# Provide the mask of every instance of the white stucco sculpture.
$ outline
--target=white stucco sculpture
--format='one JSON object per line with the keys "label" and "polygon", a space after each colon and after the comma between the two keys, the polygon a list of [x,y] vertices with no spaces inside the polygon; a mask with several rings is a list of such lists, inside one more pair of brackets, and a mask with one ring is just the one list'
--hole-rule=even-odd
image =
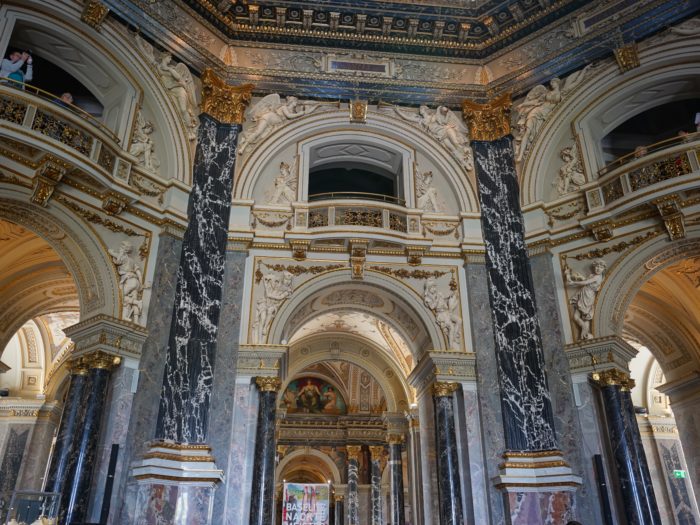
{"label": "white stucco sculpture", "polygon": [[143,300],[142,298],[143,290],[147,288],[143,283],[142,271],[139,264],[133,256],[133,247],[131,243],[127,241],[122,241],[118,250],[108,250],[120,277],[120,287],[122,295],[122,319],[139,324],[143,308]]}
{"label": "white stucco sculpture", "polygon": [[431,277],[426,280],[424,288],[424,304],[434,312],[436,320],[447,340],[449,349],[461,349],[461,332],[459,326],[460,318],[457,314],[458,298],[454,293],[450,293],[446,298],[438,289],[436,279]]}
{"label": "white stucco sculpture", "polygon": [[280,162],[280,173],[274,180],[274,187],[271,189],[269,202],[272,204],[284,204],[295,201],[297,197],[297,190],[298,154],[294,160],[291,166],[285,162]]}
{"label": "white stucco sculpture", "polygon": [[571,146],[563,148],[560,153],[560,157],[564,163],[560,167],[558,180],[554,183],[557,185],[557,190],[560,195],[564,195],[575,190],[586,183],[585,177],[578,153],[578,149],[576,143]]}
{"label": "white stucco sculpture", "polygon": [[572,271],[568,266],[565,270],[566,283],[570,286],[578,287],[581,289],[570,299],[574,312],[574,319],[576,323],[580,328],[579,340],[593,339],[593,335],[591,331],[591,322],[593,318],[596,296],[602,285],[607,265],[605,261],[601,259],[595,259],[593,262],[593,273],[585,277],[582,275]]}
{"label": "white stucco sculpture", "polygon": [[420,172],[416,170],[415,177],[416,207],[427,212],[438,212],[442,211],[442,207],[440,205],[437,190],[433,185],[433,175],[432,171],[427,171],[421,174]]}
{"label": "white stucco sculpture", "polygon": [[246,129],[240,136],[238,152],[242,154],[247,149],[249,145],[257,143],[288,122],[292,120],[312,113],[321,107],[320,103],[303,102],[292,96],[286,97],[284,102],[278,94],[271,94],[264,97],[249,109],[246,114],[247,121],[253,123],[251,128]]}
{"label": "white stucco sculpture", "polygon": [[153,124],[145,119],[141,111],[138,111],[131,145],[128,151],[139,159],[139,164],[151,172],[158,173],[160,165],[160,162],[154,150],[154,144],[151,136],[154,131]]}
{"label": "white stucco sculpture", "polygon": [[254,322],[252,326],[253,332],[253,342],[260,344],[264,343],[273,320],[283,302],[292,295],[293,289],[293,274],[287,271],[280,272],[271,272],[266,274],[262,277],[263,291],[263,296],[256,301]]}
{"label": "white stucco sculpture", "polygon": [[403,119],[416,124],[427,133],[446,147],[459,162],[469,171],[473,170],[473,153],[469,143],[468,130],[456,113],[444,106],[439,106],[434,110],[424,105],[419,107],[418,114],[393,105],[394,111]]}
{"label": "white stucco sculpture", "polygon": [[198,109],[196,101],[194,80],[186,64],[174,62],[170,53],[159,53],[146,41],[136,34],[135,38],[137,46],[150,64],[176,107],[185,125],[188,138],[191,142],[195,140],[198,126]]}

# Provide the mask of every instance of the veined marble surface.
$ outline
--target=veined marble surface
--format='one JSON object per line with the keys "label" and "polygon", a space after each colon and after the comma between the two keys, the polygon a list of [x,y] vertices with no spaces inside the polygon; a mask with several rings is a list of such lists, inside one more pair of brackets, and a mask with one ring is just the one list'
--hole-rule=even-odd
{"label": "veined marble surface", "polygon": [[436,426],[436,452],[438,456],[438,473],[440,520],[441,525],[463,525],[463,515],[457,446],[455,431],[453,396],[440,396],[435,398]]}
{"label": "veined marble surface", "polygon": [[530,267],[525,245],[523,220],[519,202],[519,191],[512,144],[512,138],[508,136],[496,141],[472,141],[482,214],[481,222],[486,248],[486,258],[489,281],[489,291],[498,360],[504,426],[507,449],[525,451],[557,449],[550,396],[548,388]]}
{"label": "veined marble surface", "polygon": [[356,459],[349,459],[347,465],[347,490],[346,494],[347,510],[347,525],[360,525],[359,516],[358,480],[359,482],[358,471],[358,463]]}
{"label": "veined marble surface", "polygon": [[372,459],[371,464],[371,525],[383,525],[382,495],[381,494],[381,468],[379,459]]}
{"label": "veined marble surface", "polygon": [[237,141],[240,125],[223,125],[203,113],[200,118],[192,188],[188,209],[188,227],[185,234],[177,277],[176,298],[167,352],[156,437],[177,442],[192,443],[205,443],[208,427],[208,418],[213,376],[213,366],[217,336],[226,257],[225,255]]}

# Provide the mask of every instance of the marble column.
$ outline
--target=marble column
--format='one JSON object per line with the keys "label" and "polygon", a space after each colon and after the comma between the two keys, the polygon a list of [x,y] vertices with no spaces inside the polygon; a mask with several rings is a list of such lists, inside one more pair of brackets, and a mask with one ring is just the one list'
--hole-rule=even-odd
{"label": "marble column", "polygon": [[202,109],[193,169],[192,186],[188,206],[188,225],[184,235],[180,260],[176,276],[175,299],[167,345],[162,354],[165,363],[154,440],[141,461],[134,462],[132,476],[139,486],[129,506],[135,510],[128,518],[127,523],[158,521],[162,523],[210,523],[212,519],[214,485],[223,479],[223,472],[215,466],[207,440],[210,407],[220,312],[221,311],[232,188],[238,138],[245,108],[251,97],[252,85],[229,86],[208,68],[202,75]]}
{"label": "marble column", "polygon": [[435,407],[436,440],[438,473],[440,525],[462,525],[463,521],[460,477],[459,476],[459,461],[457,447],[454,414],[453,395],[458,387],[458,383],[442,382],[436,382],[433,387],[433,392]]}
{"label": "marble column", "polygon": [[381,492],[381,481],[382,477],[381,466],[381,461],[384,450],[384,446],[370,446],[369,449],[371,456],[371,500],[372,504],[371,525],[383,525],[382,497]]}
{"label": "marble column", "polygon": [[616,369],[611,369],[592,374],[593,380],[600,386],[608,432],[608,436],[617,472],[617,476],[623,501],[624,513],[630,525],[660,525],[660,520],[655,498],[649,501],[648,496],[650,490],[653,496],[653,487],[646,488],[641,464],[637,455],[634,433],[631,424],[637,425],[633,413],[630,418],[622,390],[627,389],[631,386],[630,380],[627,374]]}
{"label": "marble column", "polygon": [[347,520],[346,525],[359,525],[359,501],[358,494],[359,474],[358,470],[359,466],[359,459],[361,452],[361,446],[357,445],[347,445],[348,468],[347,477],[347,488],[346,492],[347,500]]}
{"label": "marble column", "polygon": [[340,495],[336,495],[334,505],[335,505],[334,510],[334,525],[344,525],[344,496]]}
{"label": "marble column", "polygon": [[[70,383],[51,460],[44,490],[48,492],[56,492],[64,494],[68,474],[72,469],[76,457],[73,453],[74,445],[78,441],[86,399],[85,392],[87,380],[88,369],[79,358],[71,361],[68,365],[70,372]],[[65,509],[65,504],[60,506]]]}
{"label": "marble column", "polygon": [[[481,209],[481,224],[484,241],[489,299],[494,337],[503,429],[505,440],[504,462],[496,481],[503,490],[512,525],[544,522],[563,525],[574,517],[574,492],[582,479],[574,475],[562,455],[557,441],[551,396],[547,379],[541,331],[530,263],[525,242],[524,227],[510,125],[510,95],[505,95],[486,104],[463,103],[463,113],[469,126]],[[543,506],[538,503],[545,498],[551,505]],[[544,465],[557,465],[554,469]]]}
{"label": "marble column", "polygon": [[281,384],[280,378],[274,377],[256,377],[256,383],[260,391],[256,433],[253,482],[251,498],[250,525],[272,525],[274,517],[274,478],[276,445],[275,434],[277,392]]}
{"label": "marble column", "polygon": [[88,510],[91,481],[96,457],[97,446],[99,441],[101,421],[109,384],[111,370],[121,362],[120,358],[97,350],[97,352],[81,356],[81,360],[88,371],[84,397],[84,410],[81,414],[81,426],[74,450],[75,459],[68,475],[69,481],[65,487],[62,496],[62,513],[65,517],[65,522],[69,524],[74,522],[80,523],[85,520]]}
{"label": "marble column", "polygon": [[642,487],[649,517],[649,523],[655,525],[661,525],[661,520],[647,460],[643,445],[631,395],[631,389],[634,388],[634,380],[629,379],[627,383],[620,388],[620,393],[625,421],[630,434],[634,459],[638,465]]}
{"label": "marble column", "polygon": [[404,525],[405,521],[404,491],[403,480],[402,451],[403,436],[398,434],[393,434],[388,436],[389,450],[390,486],[390,525]]}

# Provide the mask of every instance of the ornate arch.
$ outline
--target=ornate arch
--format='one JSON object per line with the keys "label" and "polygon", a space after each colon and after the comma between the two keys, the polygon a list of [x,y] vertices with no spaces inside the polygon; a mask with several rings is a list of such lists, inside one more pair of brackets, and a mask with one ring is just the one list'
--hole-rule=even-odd
{"label": "ornate arch", "polygon": [[[12,186],[3,186],[3,196],[0,200],[0,217],[17,224],[31,231],[44,240],[57,252],[72,276],[77,288],[80,306],[81,318],[102,314],[120,318],[121,310],[118,279],[106,250],[99,242],[96,233],[81,220],[73,216],[62,207],[54,203],[45,208],[29,203],[29,191]],[[2,327],[0,348],[4,348],[8,339],[27,319],[23,319]]]}
{"label": "ornate arch", "polygon": [[[261,183],[265,169],[277,158],[281,152],[288,151],[294,155],[301,153],[302,148],[337,134],[353,135],[357,137],[378,138],[405,154],[409,164],[408,169],[413,173],[412,163],[419,152],[434,165],[454,193],[459,211],[465,213],[478,211],[478,204],[473,177],[468,177],[464,169],[444,146],[415,127],[384,114],[374,111],[368,113],[367,122],[359,126],[349,124],[347,111],[335,110],[315,113],[295,120],[278,129],[256,145],[250,154],[244,157],[237,168],[238,173],[234,189],[234,199],[249,200],[254,198],[256,186]],[[413,192],[413,180],[406,187],[406,193]],[[299,166],[303,174],[304,166]]]}
{"label": "ornate arch", "polygon": [[700,65],[697,61],[697,39],[671,39],[663,34],[646,41],[640,52],[641,66],[621,76],[615,62],[609,59],[596,66],[592,73],[565,98],[559,103],[548,117],[537,137],[521,168],[521,204],[525,206],[540,202],[555,201],[559,196],[552,197],[550,193],[562,162],[560,155],[562,149],[576,142],[581,155],[587,183],[595,181],[598,171],[604,164],[599,141],[620,123],[645,110],[672,100],[677,100],[700,94]]}
{"label": "ornate arch", "polygon": [[366,339],[350,334],[328,334],[313,336],[296,342],[290,349],[290,368],[280,391],[284,391],[296,375],[311,365],[329,360],[343,360],[354,364],[368,372],[383,390],[387,401],[387,411],[392,412],[400,412],[408,409],[408,404],[414,401],[413,394],[407,386],[405,376],[399,367],[387,356],[385,351]]}
{"label": "ornate arch", "polygon": [[295,450],[286,455],[279,463],[276,470],[275,479],[279,480],[283,480],[283,473],[288,466],[298,462],[300,458],[310,457],[319,462],[325,467],[323,473],[331,475],[323,479],[330,479],[335,484],[341,484],[343,479],[340,472],[334,462],[327,455],[320,451],[309,447],[309,448]]}
{"label": "ornate arch", "polygon": [[[302,284],[282,306],[271,324],[267,341],[270,344],[284,344],[290,335],[287,330],[293,316],[304,309],[305,303],[311,299],[317,292],[335,285],[352,283],[352,287],[369,287],[377,293],[389,297],[406,311],[411,313],[426,336],[426,341],[411,349],[417,362],[424,351],[431,349],[442,350],[447,349],[447,342],[436,322],[434,314],[426,308],[419,294],[400,281],[384,274],[371,270],[366,270],[362,281],[352,280],[350,269],[342,269],[323,273]],[[380,315],[390,324],[396,326],[397,322],[387,315]]]}
{"label": "ornate arch", "polygon": [[[700,256],[700,240],[691,239],[699,233],[697,227],[688,231],[689,239],[673,242],[669,242],[666,236],[658,236],[641,245],[622,258],[617,260],[610,269],[597,298],[594,319],[596,334],[601,337],[612,335],[622,335],[626,330],[640,338],[640,327],[626,324],[626,317],[637,295],[645,284],[657,273],[687,258]],[[667,374],[673,369],[698,359],[689,350],[688,344],[692,347],[694,338],[683,322],[667,330],[666,342],[659,340],[645,330],[644,339],[645,345],[654,351],[654,355],[665,368]],[[651,312],[639,310],[644,318],[646,327],[666,323]],[[669,352],[663,350],[664,345],[671,349],[679,350],[681,356],[672,358],[666,356]]]}

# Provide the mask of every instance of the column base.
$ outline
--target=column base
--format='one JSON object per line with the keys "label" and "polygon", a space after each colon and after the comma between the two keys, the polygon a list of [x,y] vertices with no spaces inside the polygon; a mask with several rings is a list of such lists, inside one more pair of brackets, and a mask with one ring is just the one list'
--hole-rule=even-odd
{"label": "column base", "polygon": [[504,454],[505,462],[500,465],[500,473],[495,479],[496,487],[504,491],[504,498],[510,525],[528,525],[534,523],[546,523],[554,525],[564,525],[574,518],[575,504],[575,493],[582,483],[582,478],[574,474],[559,451],[529,452],[509,452]]}
{"label": "column base", "polygon": [[128,523],[150,525],[211,525],[215,486],[223,480],[223,471],[216,467],[208,446],[170,443],[166,442],[153,442],[142,460],[133,463],[131,474],[135,482],[131,483],[127,492],[126,505],[128,516]]}

